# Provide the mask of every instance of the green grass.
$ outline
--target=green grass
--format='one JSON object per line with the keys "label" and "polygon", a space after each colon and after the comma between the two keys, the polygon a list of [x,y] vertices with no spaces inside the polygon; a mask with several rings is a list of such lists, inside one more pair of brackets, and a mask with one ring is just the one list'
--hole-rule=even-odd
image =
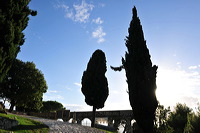
{"label": "green grass", "polygon": [[19,123],[19,125],[8,130],[1,130],[0,128],[0,133],[4,133],[12,131],[15,133],[48,133],[49,129],[48,126],[45,125],[39,122],[37,122],[33,120],[26,118],[11,114],[5,115],[7,114],[1,114],[0,112],[0,117],[6,117],[4,118],[14,119],[18,121]]}

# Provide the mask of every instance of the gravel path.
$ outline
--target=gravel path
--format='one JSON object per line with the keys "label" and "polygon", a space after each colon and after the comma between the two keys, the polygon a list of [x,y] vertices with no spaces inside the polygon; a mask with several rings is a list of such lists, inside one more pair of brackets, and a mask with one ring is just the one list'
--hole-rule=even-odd
{"label": "gravel path", "polygon": [[73,124],[65,122],[62,122],[54,120],[40,118],[29,116],[24,116],[22,117],[27,117],[27,118],[42,122],[43,123],[48,126],[49,126],[50,130],[49,133],[106,133],[106,132],[93,128],[85,126],[84,126],[77,124]]}

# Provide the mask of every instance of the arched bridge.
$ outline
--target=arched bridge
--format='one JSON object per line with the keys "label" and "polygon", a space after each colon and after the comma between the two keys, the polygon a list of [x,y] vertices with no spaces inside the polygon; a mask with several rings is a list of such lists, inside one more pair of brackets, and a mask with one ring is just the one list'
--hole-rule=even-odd
{"label": "arched bridge", "polygon": [[[114,111],[96,111],[96,118],[107,118],[108,126],[114,127],[117,128],[122,121],[124,121],[126,122],[127,130],[131,129],[131,120],[135,119],[134,118],[133,115],[132,110],[116,110]],[[68,121],[73,118],[73,121],[75,121],[80,124],[83,119],[87,118],[91,120],[92,120],[92,111],[88,111],[82,112],[83,111],[77,112],[70,112],[70,110],[60,110],[62,111],[57,111],[57,112],[52,114],[52,113],[34,113],[31,115],[47,118],[56,119],[60,118],[64,120],[64,121]]]}
{"label": "arched bridge", "polygon": [[[101,118],[106,117],[108,118],[108,124],[112,122],[113,122],[113,119],[116,123],[116,121],[121,120],[131,120],[133,119],[133,115],[132,110],[117,110],[115,111],[96,111],[96,117],[99,118],[97,117]],[[86,111],[88,112],[70,112],[70,117],[68,118],[72,118],[76,120],[78,124],[79,123],[85,118],[89,118],[88,119],[92,120],[92,112],[90,111]]]}
{"label": "arched bridge", "polygon": [[[114,111],[96,111],[96,118],[107,118],[108,122],[108,126],[113,127],[117,129],[119,125],[122,121],[125,121],[126,123],[126,127],[127,129],[125,130],[131,130],[131,121],[134,119],[132,110],[116,110]],[[81,122],[84,118],[88,118],[88,119],[92,120],[92,111],[88,111],[86,112],[70,112],[70,118],[69,116],[70,120],[72,118],[77,121],[77,123],[81,124]]]}

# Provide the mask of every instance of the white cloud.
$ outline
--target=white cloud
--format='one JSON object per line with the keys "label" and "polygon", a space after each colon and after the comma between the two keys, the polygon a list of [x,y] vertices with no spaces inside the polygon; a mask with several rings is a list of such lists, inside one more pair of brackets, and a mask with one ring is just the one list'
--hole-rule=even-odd
{"label": "white cloud", "polygon": [[65,15],[66,18],[70,18],[70,19],[74,20],[74,14],[72,10],[68,10]]}
{"label": "white cloud", "polygon": [[58,93],[58,91],[56,90],[48,90],[47,93]]}
{"label": "white cloud", "polygon": [[65,13],[65,17],[70,19],[76,22],[85,23],[87,22],[90,16],[91,11],[93,10],[94,6],[93,4],[86,3],[86,1],[84,0],[82,0],[82,3],[80,4],[73,4],[73,7],[71,8],[64,3],[58,3],[58,5],[54,7],[59,8],[60,8],[64,9]]}
{"label": "white cloud", "polygon": [[55,8],[61,8],[65,10],[66,11],[68,11],[69,7],[65,4],[58,1],[58,4],[54,5]]}
{"label": "white cloud", "polygon": [[74,104],[64,104],[63,104],[65,108],[66,106],[66,109],[69,109],[71,111],[87,111],[85,110],[90,111],[92,110],[92,107],[88,105],[84,105]]}
{"label": "white cloud", "polygon": [[[95,19],[91,19],[90,21],[90,17],[91,13],[95,6],[93,4],[89,3],[88,3],[84,0],[82,0],[81,3],[75,4],[72,5],[74,6],[69,6],[64,3],[65,2],[59,2],[58,0],[58,4],[55,6],[53,7],[58,8],[59,8],[63,9],[65,13],[65,17],[72,20],[73,21],[81,23],[87,23],[89,22],[94,23],[98,25],[101,25],[103,22],[103,20],[99,17]],[[97,42],[99,43],[103,43],[105,40],[104,36],[107,34],[103,31],[103,27],[102,26],[98,26],[95,31],[92,32],[92,36],[93,38],[97,38]],[[98,5],[102,7],[106,6],[103,4]],[[86,31],[87,34],[90,31]]]}
{"label": "white cloud", "polygon": [[97,24],[102,24],[103,22],[103,20],[99,17],[96,19],[94,19],[91,21]]}
{"label": "white cloud", "polygon": [[102,26],[98,26],[98,27],[93,33],[92,31],[92,36],[93,38],[97,38],[98,39],[97,42],[99,43],[103,43],[105,41],[104,37],[106,34],[103,30]]}
{"label": "white cloud", "polygon": [[197,66],[189,66],[188,70],[189,69],[195,69],[199,67]]}
{"label": "white cloud", "polygon": [[195,109],[198,105],[197,104],[199,103],[199,99],[196,97],[192,97],[184,96],[186,97],[182,97],[181,99],[183,102],[184,103],[188,106],[194,110],[192,111],[197,111]]}
{"label": "white cloud", "polygon": [[83,86],[80,84],[82,83],[75,83],[73,84],[79,87]]}
{"label": "white cloud", "polygon": [[44,100],[45,101],[50,100],[54,101],[57,100],[55,101],[62,99],[63,100],[64,99],[63,96],[59,95],[52,95],[44,94],[43,98]]}
{"label": "white cloud", "polygon": [[112,90],[111,92],[110,90],[110,93],[115,94],[120,94],[120,92],[116,90]]}
{"label": "white cloud", "polygon": [[76,18],[73,20],[80,22],[84,22],[84,23],[88,20],[90,15],[90,11],[92,11],[94,7],[94,5],[93,4],[89,4],[87,3],[83,0],[81,4],[82,5],[77,5],[79,4],[75,5],[75,3],[73,6],[76,12],[74,16]]}

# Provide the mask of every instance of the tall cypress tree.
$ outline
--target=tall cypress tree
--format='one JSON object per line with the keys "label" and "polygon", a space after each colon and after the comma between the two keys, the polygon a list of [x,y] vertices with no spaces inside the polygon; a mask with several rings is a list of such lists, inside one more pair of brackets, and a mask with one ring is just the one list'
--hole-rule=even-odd
{"label": "tall cypress tree", "polygon": [[157,99],[155,94],[156,86],[156,80],[157,66],[152,66],[152,63],[150,57],[149,51],[146,45],[146,41],[145,41],[142,28],[139,17],[137,15],[137,11],[135,6],[132,11],[133,13],[132,22],[131,20],[130,26],[128,30],[129,34],[126,39],[126,46],[128,50],[125,55],[125,58],[122,58],[122,66],[118,67],[111,67],[112,69],[120,71],[123,67],[125,69],[126,73],[127,80],[129,93],[129,100],[133,111],[134,117],[138,125],[142,132],[149,133],[153,132],[153,122],[155,118],[155,111],[157,107],[158,104]]}
{"label": "tall cypress tree", "polygon": [[84,71],[82,78],[82,89],[81,87],[82,92],[85,96],[85,101],[88,105],[93,106],[93,114],[92,125],[90,126],[94,127],[95,121],[95,115],[96,109],[103,108],[104,106],[104,104],[108,96],[108,84],[107,79],[105,76],[106,70],[107,72],[106,63],[106,58],[104,52],[100,50],[96,50],[93,54],[88,63],[86,71]]}
{"label": "tall cypress tree", "polygon": [[13,61],[16,57],[18,53],[20,50],[20,46],[23,45],[24,41],[25,41],[23,31],[27,26],[28,25],[29,15],[35,16],[38,13],[35,11],[33,11],[29,9],[28,5],[30,1],[31,0],[1,0],[0,3],[0,83],[2,82],[5,77],[6,74],[9,70],[11,66]]}

